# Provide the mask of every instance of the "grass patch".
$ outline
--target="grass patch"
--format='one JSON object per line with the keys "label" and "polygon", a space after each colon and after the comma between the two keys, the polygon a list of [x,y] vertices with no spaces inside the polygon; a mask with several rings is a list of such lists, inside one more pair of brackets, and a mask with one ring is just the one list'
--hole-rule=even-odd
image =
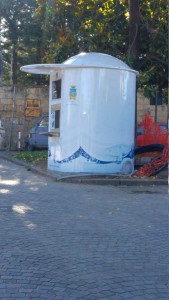
{"label": "grass patch", "polygon": [[40,150],[42,151],[24,151],[14,154],[10,155],[14,158],[24,161],[24,162],[37,163],[44,161],[47,161],[47,154],[48,152],[44,150]]}

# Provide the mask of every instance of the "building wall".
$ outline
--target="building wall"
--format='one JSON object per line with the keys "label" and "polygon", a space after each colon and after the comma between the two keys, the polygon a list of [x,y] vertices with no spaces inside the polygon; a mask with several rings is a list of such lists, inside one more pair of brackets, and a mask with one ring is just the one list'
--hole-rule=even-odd
{"label": "building wall", "polygon": [[[15,93],[11,86],[0,86],[0,149],[18,149],[18,132],[21,131],[21,148],[25,147],[24,146],[24,139],[26,136],[28,131],[33,125],[38,118],[37,113],[37,109],[32,108],[29,113],[26,108],[27,100],[39,100],[39,114],[46,113],[48,112],[48,87],[42,88],[44,87],[22,88],[16,87]],[[149,100],[143,96],[140,91],[137,96],[137,123],[140,123],[145,113],[149,113],[154,120],[155,114],[155,106],[151,105]],[[157,107],[157,122],[167,122],[167,105],[162,104]],[[36,114],[31,114],[33,113],[36,109]]]}

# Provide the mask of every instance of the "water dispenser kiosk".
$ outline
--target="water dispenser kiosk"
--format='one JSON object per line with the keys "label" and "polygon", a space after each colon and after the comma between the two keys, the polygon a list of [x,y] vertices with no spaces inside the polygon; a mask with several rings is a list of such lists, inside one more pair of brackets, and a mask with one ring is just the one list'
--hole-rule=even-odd
{"label": "water dispenser kiosk", "polygon": [[101,174],[122,174],[127,175],[132,173],[134,169],[134,139],[135,117],[135,96],[136,76],[137,72],[120,60],[109,55],[100,53],[82,53],[70,58],[61,64],[43,64],[23,66],[21,70],[28,73],[42,74],[46,74],[50,75],[49,99],[49,113],[48,152],[48,169],[63,172],[79,172]]}

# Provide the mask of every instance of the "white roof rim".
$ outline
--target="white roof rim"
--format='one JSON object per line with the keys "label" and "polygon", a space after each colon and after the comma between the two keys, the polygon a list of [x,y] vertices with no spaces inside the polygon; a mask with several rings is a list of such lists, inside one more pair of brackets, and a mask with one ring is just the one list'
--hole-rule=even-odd
{"label": "white roof rim", "polygon": [[38,74],[46,75],[50,75],[54,72],[64,69],[88,69],[86,68],[94,69],[92,68],[101,69],[112,69],[122,71],[126,71],[134,73],[137,75],[138,73],[139,72],[132,69],[123,67],[103,66],[85,65],[61,64],[34,64],[32,65],[26,65],[21,67],[20,70],[27,73]]}

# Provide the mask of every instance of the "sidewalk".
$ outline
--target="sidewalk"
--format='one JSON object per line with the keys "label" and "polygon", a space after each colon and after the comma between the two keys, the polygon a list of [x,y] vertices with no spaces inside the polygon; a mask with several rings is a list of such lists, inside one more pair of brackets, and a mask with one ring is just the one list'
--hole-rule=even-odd
{"label": "sidewalk", "polygon": [[152,177],[148,177],[138,178],[130,176],[114,175],[107,174],[103,175],[83,173],[66,173],[51,171],[47,170],[47,165],[43,162],[37,165],[36,164],[24,163],[26,162],[11,157],[12,152],[8,151],[0,151],[0,158],[13,162],[16,164],[21,165],[28,169],[28,170],[53,179],[56,181],[68,182],[73,183],[84,183],[89,184],[108,185],[117,186],[121,185],[134,186],[139,186],[162,185],[168,185],[168,170],[167,168],[159,173],[157,176]]}

